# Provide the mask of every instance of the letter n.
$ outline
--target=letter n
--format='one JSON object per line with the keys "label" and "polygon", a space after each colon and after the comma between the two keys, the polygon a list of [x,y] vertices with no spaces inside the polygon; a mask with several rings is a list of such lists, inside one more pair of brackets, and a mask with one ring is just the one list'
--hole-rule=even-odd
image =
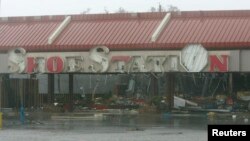
{"label": "letter n", "polygon": [[215,55],[211,55],[210,58],[210,72],[215,72],[217,70],[220,72],[227,72],[228,70],[228,55],[222,55],[219,57]]}

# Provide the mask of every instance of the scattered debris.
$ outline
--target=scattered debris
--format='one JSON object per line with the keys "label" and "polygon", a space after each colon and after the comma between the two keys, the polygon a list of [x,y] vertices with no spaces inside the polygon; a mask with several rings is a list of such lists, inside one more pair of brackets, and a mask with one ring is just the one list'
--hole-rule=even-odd
{"label": "scattered debris", "polygon": [[248,123],[248,118],[245,118],[244,121],[244,123]]}
{"label": "scattered debris", "polygon": [[134,128],[129,128],[128,131],[143,131],[146,130],[138,127],[132,127]]}
{"label": "scattered debris", "polygon": [[198,106],[198,104],[194,102],[187,100],[184,99],[176,96],[174,96],[174,108],[176,108],[185,107],[186,105],[193,106]]}
{"label": "scattered debris", "polygon": [[236,117],[236,115],[232,115],[232,119],[235,120],[236,120],[237,115]]}
{"label": "scattered debris", "polygon": [[209,112],[208,114],[207,112],[207,116],[212,117],[214,117],[216,115],[215,112]]}
{"label": "scattered debris", "polygon": [[157,135],[180,135],[184,133],[182,132],[168,132],[164,133],[160,133]]}
{"label": "scattered debris", "polygon": [[238,92],[237,93],[237,98],[240,100],[246,101],[250,101],[250,91],[240,91]]}

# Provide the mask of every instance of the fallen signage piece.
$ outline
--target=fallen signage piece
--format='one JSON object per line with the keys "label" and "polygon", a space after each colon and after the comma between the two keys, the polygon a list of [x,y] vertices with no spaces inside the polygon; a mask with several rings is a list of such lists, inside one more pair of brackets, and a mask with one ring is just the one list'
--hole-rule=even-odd
{"label": "fallen signage piece", "polygon": [[194,106],[198,106],[198,104],[194,102],[187,100],[184,99],[176,96],[174,96],[174,108],[178,108],[177,109],[181,107],[185,107],[187,105]]}

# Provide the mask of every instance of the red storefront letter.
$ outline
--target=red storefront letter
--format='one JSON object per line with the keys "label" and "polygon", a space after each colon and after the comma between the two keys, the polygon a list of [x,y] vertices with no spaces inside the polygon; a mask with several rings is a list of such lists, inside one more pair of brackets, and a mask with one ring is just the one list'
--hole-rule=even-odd
{"label": "red storefront letter", "polygon": [[34,57],[28,57],[27,60],[27,68],[26,69],[27,73],[31,73],[35,72],[35,70],[37,66],[36,62]]}
{"label": "red storefront letter", "polygon": [[219,72],[227,72],[228,70],[228,55],[221,55],[220,59],[221,58],[220,60],[219,57],[215,55],[211,55],[210,58],[210,72],[215,72],[216,68]]}
{"label": "red storefront letter", "polygon": [[50,57],[47,61],[47,70],[52,73],[61,73],[63,71],[64,65],[63,59],[57,56],[53,57]]}

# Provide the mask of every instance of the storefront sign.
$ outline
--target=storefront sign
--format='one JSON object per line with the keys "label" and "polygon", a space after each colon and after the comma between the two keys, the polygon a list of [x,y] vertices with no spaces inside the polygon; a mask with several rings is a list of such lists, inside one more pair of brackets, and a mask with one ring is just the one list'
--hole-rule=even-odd
{"label": "storefront sign", "polygon": [[[174,71],[179,72],[198,72],[205,71],[213,72],[217,71],[220,72],[224,72],[228,71],[228,60],[229,56],[228,52],[218,54],[218,51],[215,55],[208,52],[201,46],[196,46],[196,45],[189,48],[185,48],[181,51],[114,51],[110,52],[108,48],[104,46],[101,46],[91,49],[90,52],[75,52],[53,53],[30,53],[20,52],[21,49],[13,50],[9,52],[9,71],[12,73],[56,73],[71,72],[94,73],[102,73],[106,72],[115,73],[148,72],[170,72]],[[197,52],[195,53],[189,52],[195,49]],[[199,52],[196,50],[201,50]]]}

